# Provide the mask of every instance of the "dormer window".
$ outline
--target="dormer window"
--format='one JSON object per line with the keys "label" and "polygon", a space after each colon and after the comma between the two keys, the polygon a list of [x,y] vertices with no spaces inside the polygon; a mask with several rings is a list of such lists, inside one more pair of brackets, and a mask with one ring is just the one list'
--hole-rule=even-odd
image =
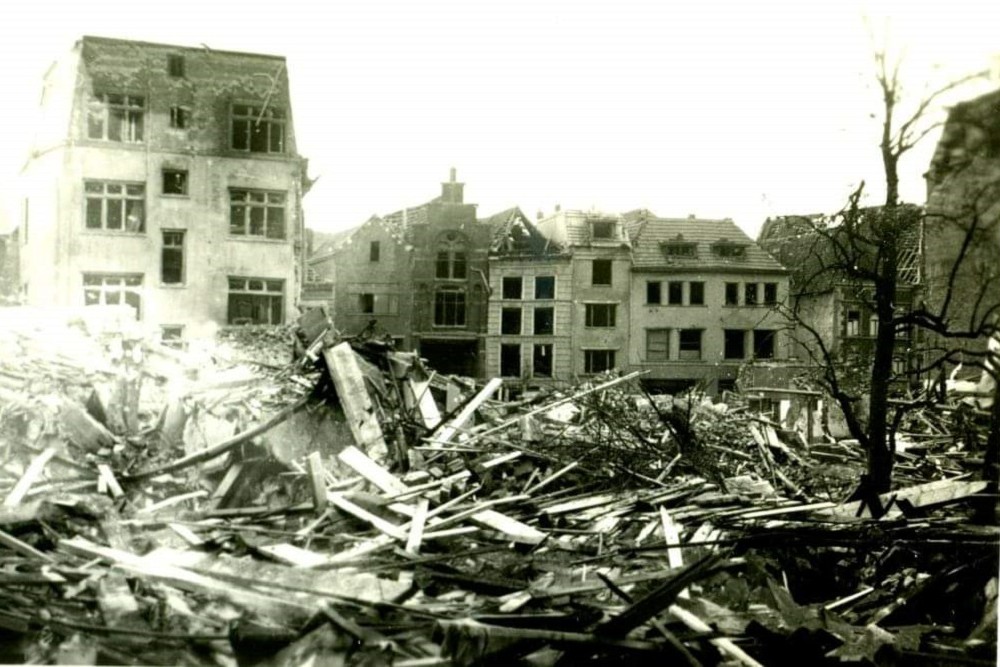
{"label": "dormer window", "polygon": [[664,254],[667,258],[679,258],[686,257],[691,258],[696,257],[696,252],[697,244],[693,242],[672,241],[660,244]]}
{"label": "dormer window", "polygon": [[723,238],[712,246],[713,251],[716,256],[724,258],[744,258],[746,255],[746,246]]}
{"label": "dormer window", "polygon": [[615,222],[613,221],[593,221],[591,224],[592,239],[597,240],[614,240]]}

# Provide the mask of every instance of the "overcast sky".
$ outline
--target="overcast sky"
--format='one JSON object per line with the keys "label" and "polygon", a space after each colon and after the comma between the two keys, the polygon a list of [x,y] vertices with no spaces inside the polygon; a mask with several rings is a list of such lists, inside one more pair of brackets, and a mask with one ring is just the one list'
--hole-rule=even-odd
{"label": "overcast sky", "polygon": [[[931,2],[859,0],[621,0],[593,2],[553,0],[457,0],[222,2],[215,0],[152,2],[30,0],[6,3],[0,15],[0,41],[5,111],[0,130],[0,193],[10,202],[14,176],[25,158],[42,75],[51,62],[85,34],[287,56],[298,145],[318,183],[306,199],[307,224],[325,232],[355,226],[370,216],[425,202],[436,194],[453,166],[483,217],[516,204],[530,216],[555,207],[619,212],[644,206],[663,216],[731,217],[752,236],[767,215],[835,211],[861,178],[879,193],[877,92],[872,86],[872,32],[880,42],[888,30],[896,53],[905,49],[904,76],[914,99],[925,86],[965,72],[986,69],[1000,48],[1000,2],[994,0]],[[934,136],[903,163],[903,197],[919,203]],[[966,98],[990,88],[983,84],[966,92]]]}

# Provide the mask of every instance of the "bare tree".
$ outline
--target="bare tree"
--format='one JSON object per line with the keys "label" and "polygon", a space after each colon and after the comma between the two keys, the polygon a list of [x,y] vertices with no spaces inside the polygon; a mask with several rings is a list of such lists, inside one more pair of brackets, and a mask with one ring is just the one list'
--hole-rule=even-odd
{"label": "bare tree", "polygon": [[[802,349],[817,368],[816,378],[840,406],[850,433],[867,452],[867,473],[857,492],[861,497],[890,490],[892,478],[895,432],[907,410],[921,404],[923,400],[893,400],[893,394],[915,373],[926,372],[954,357],[955,351],[945,345],[938,357],[927,362],[917,353],[922,330],[932,330],[939,334],[936,340],[971,339],[990,334],[996,308],[986,297],[978,304],[976,326],[956,328],[947,311],[956,301],[945,297],[936,309],[917,299],[920,241],[925,222],[923,208],[899,201],[899,165],[902,157],[940,124],[932,117],[942,96],[982,74],[957,79],[923,97],[907,114],[903,112],[899,62],[890,66],[884,53],[876,53],[876,77],[882,103],[880,150],[885,184],[885,201],[878,207],[861,207],[864,183],[852,193],[846,206],[835,215],[798,218],[785,226],[785,237],[768,239],[762,231],[762,243],[796,272],[793,288],[797,299],[783,310],[801,336]],[[963,209],[947,216],[968,233],[955,245],[953,281],[967,272],[973,247],[988,236],[986,218]],[[833,302],[847,316],[842,325],[848,335],[864,340],[864,345],[833,344],[834,332],[824,330],[823,323],[833,318],[820,295],[835,295]],[[987,187],[976,200],[983,211],[997,198]],[[843,304],[855,304],[858,310],[850,311]]]}

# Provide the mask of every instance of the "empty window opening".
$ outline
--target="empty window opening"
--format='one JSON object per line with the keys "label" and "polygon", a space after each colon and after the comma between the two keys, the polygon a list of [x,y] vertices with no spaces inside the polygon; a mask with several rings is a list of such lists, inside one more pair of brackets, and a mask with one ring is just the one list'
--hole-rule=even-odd
{"label": "empty window opening", "polygon": [[744,289],[744,299],[745,305],[750,306],[758,305],[758,283],[746,283]]}
{"label": "empty window opening", "polygon": [[185,77],[185,61],[184,56],[176,54],[169,54],[167,57],[167,64],[168,74],[172,77]]}
{"label": "empty window opening", "polygon": [[848,310],[846,314],[845,325],[845,335],[851,337],[855,337],[860,335],[860,328],[861,314],[859,310]]}
{"label": "empty window opening", "polygon": [[190,127],[191,123],[191,112],[188,108],[179,106],[172,106],[170,109],[170,127],[176,129],[186,129]]}
{"label": "empty window opening", "polygon": [[743,359],[745,355],[745,331],[741,330],[736,330],[728,329],[724,331],[724,358],[732,360],[735,359]]}
{"label": "empty window opening", "polygon": [[162,172],[162,190],[163,194],[176,195],[188,195],[188,173],[186,170],[164,169]]}
{"label": "empty window opening", "polygon": [[132,307],[135,312],[136,320],[141,319],[141,297],[143,278],[142,274],[104,274],[88,273],[83,275],[84,304],[88,306],[103,305],[126,305]]}
{"label": "empty window opening", "polygon": [[689,282],[689,305],[704,305],[704,282]]}
{"label": "empty window opening", "polygon": [[537,276],[535,279],[535,299],[544,300],[550,300],[555,298],[555,276]]}
{"label": "empty window opening", "polygon": [[725,304],[728,306],[735,306],[739,304],[739,283],[727,282],[725,285]]}
{"label": "empty window opening", "polygon": [[466,323],[466,296],[464,292],[453,290],[435,292],[434,325],[442,327],[464,327]]}
{"label": "empty window opening", "polygon": [[585,373],[590,374],[599,373],[615,369],[615,350],[584,350],[584,369]]}
{"label": "empty window opening", "polygon": [[536,377],[553,377],[553,348],[552,344],[537,344],[533,346],[532,375]]}
{"label": "empty window opening", "polygon": [[592,261],[592,284],[597,285],[608,286],[612,285],[612,261],[607,259],[596,259]]}
{"label": "empty window opening", "polygon": [[774,306],[777,302],[777,283],[768,282],[763,284],[764,297],[763,295],[764,305]]}
{"label": "empty window opening", "polygon": [[285,215],[286,193],[258,190],[231,189],[230,194],[230,234],[235,235],[279,240],[285,238]]}
{"label": "empty window opening", "polygon": [[658,305],[662,303],[661,282],[657,281],[648,281],[646,284],[646,303],[650,305]]}
{"label": "empty window opening", "polygon": [[227,322],[231,324],[278,325],[283,323],[283,294],[284,280],[240,277],[228,277],[228,309]]}
{"label": "empty window opening", "polygon": [[502,377],[521,377],[521,344],[502,344],[500,351],[500,373]]}
{"label": "empty window opening", "polygon": [[775,332],[771,330],[755,330],[753,333],[754,353],[754,357],[760,359],[773,359],[775,356]]}
{"label": "empty window opening", "polygon": [[554,309],[551,307],[540,307],[534,309],[534,318],[533,331],[534,335],[552,335],[554,332]]}
{"label": "empty window opening", "polygon": [[585,304],[585,326],[597,328],[610,328],[616,326],[616,304]]}
{"label": "empty window opening", "polygon": [[614,235],[615,223],[608,221],[597,221],[592,223],[592,239],[603,240],[613,239]]}
{"label": "empty window opening", "polygon": [[668,283],[668,303],[671,305],[683,305],[683,282],[675,282],[673,281]]}
{"label": "empty window opening", "polygon": [[380,241],[371,241],[369,245],[369,262],[378,262],[380,259]]}
{"label": "empty window opening", "polygon": [[232,117],[232,148],[241,151],[267,153],[284,153],[286,119],[284,111],[280,108],[238,104],[233,106]]}
{"label": "empty window opening", "polygon": [[98,94],[91,100],[88,110],[88,124],[87,135],[89,139],[131,143],[143,142],[144,119],[145,105],[143,96],[116,94]]}
{"label": "empty window opening", "polygon": [[359,312],[367,314],[373,314],[375,311],[375,295],[372,293],[361,293],[359,296]]}
{"label": "empty window opening", "polygon": [[456,280],[466,279],[467,275],[467,257],[464,240],[455,232],[448,232],[439,245],[436,262],[436,275],[437,279]]}
{"label": "empty window opening", "polygon": [[698,329],[687,329],[679,331],[678,358],[682,360],[697,360],[701,359],[702,347],[702,330]]}
{"label": "empty window opening", "polygon": [[502,280],[502,299],[522,299],[522,278],[520,277],[505,276]]}
{"label": "empty window opening", "polygon": [[522,313],[521,308],[503,308],[501,314],[501,334],[506,335],[520,335],[522,324]]}
{"label": "empty window opening", "polygon": [[184,241],[185,231],[162,231],[161,267],[161,283],[166,284],[182,284],[184,280]]}

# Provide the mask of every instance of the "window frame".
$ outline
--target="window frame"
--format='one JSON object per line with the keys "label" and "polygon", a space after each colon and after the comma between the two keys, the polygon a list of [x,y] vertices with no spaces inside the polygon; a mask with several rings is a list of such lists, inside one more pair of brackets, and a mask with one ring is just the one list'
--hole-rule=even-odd
{"label": "window frame", "polygon": [[[285,316],[285,296],[286,280],[282,278],[273,278],[230,275],[227,278],[227,316],[226,321],[228,325],[250,324],[255,325],[278,326],[284,324]],[[253,319],[244,317],[234,317],[234,306],[233,297],[257,297],[262,303],[266,305],[265,309],[268,315],[266,322],[241,322],[236,320]],[[239,287],[234,287],[235,283],[243,283]]]}
{"label": "window frame", "polygon": [[[288,193],[284,191],[233,187],[229,189],[229,205],[230,209],[228,235],[229,239],[234,239],[279,242],[286,242],[288,234]],[[280,236],[270,235],[272,211],[280,211]],[[263,218],[256,222],[261,225],[261,233],[253,233],[255,223],[254,210],[263,209]],[[242,209],[242,231],[235,231],[234,221],[237,208]],[[280,206],[277,204],[280,197]]]}
{"label": "window frame", "polygon": [[[171,197],[187,197],[190,195],[189,190],[189,171],[186,169],[167,167],[161,168],[161,195]],[[180,184],[179,192],[167,192],[168,182],[171,179],[179,180]]]}
{"label": "window frame", "polygon": [[[704,329],[690,328],[688,329],[679,329],[678,348],[677,360],[688,361],[700,361],[703,357],[703,347],[704,349],[703,337]],[[693,341],[685,341],[685,334],[696,334],[697,340],[697,346],[693,346]]]}
{"label": "window frame", "polygon": [[[145,140],[145,125],[146,99],[144,95],[136,95],[125,93],[102,92],[93,94],[87,110],[85,121],[87,126],[86,135],[87,140],[129,144],[142,144]],[[95,136],[94,129],[100,125],[99,136]]]}
{"label": "window frame", "polygon": [[761,305],[760,298],[760,291],[759,287],[760,283],[756,282],[748,282],[744,284],[743,294],[744,298],[744,305],[751,307]]}
{"label": "window frame", "polygon": [[[753,350],[753,358],[771,360],[775,359],[777,355],[777,331],[768,329],[754,329],[752,338]],[[762,348],[766,350],[769,354],[761,354]]]}
{"label": "window frame", "polygon": [[[136,321],[141,321],[143,312],[142,302],[144,295],[144,274],[140,273],[116,272],[93,272],[85,271],[82,275],[82,282],[84,306],[117,306],[126,305],[133,306],[128,301],[128,295],[131,294],[135,296]],[[118,294],[120,300],[115,303],[110,303],[106,300],[109,294]],[[88,303],[88,296],[97,293],[97,302]],[[92,282],[99,279],[100,283]]]}
{"label": "window frame", "polygon": [[[740,329],[723,329],[723,358],[726,360],[741,360],[746,359],[746,352],[747,334],[746,330]],[[737,353],[736,349],[737,343],[739,348]],[[738,337],[738,341],[734,339]]]}
{"label": "window frame", "polygon": [[705,305],[705,281],[689,281],[688,288],[689,299],[688,302],[689,305]]}
{"label": "window frame", "polygon": [[[548,336],[555,335],[555,308],[552,306],[536,306],[533,310],[532,332],[534,336]],[[540,330],[539,325],[540,319],[539,314],[548,312],[548,317],[541,320],[543,323],[547,321],[548,325],[547,330]]]}
{"label": "window frame", "polygon": [[[84,211],[84,232],[145,235],[146,231],[146,188],[145,183],[130,181],[123,181],[92,179],[85,179],[83,187]],[[109,217],[112,202],[120,202],[120,227],[109,227]],[[91,201],[100,201],[100,227],[91,226]],[[138,203],[138,210],[141,215],[137,229],[129,229],[129,216],[136,211],[136,205],[130,206],[129,202]],[[120,188],[120,192],[113,192],[108,188]],[[99,185],[101,189],[99,193],[92,188]],[[130,191],[130,189],[138,190],[139,194]]]}
{"label": "window frame", "polygon": [[[613,260],[604,258],[594,258],[591,263],[591,286],[608,287],[613,286]],[[607,282],[598,282],[599,279],[603,280],[605,277]]]}
{"label": "window frame", "polygon": [[676,306],[684,305],[684,281],[668,281],[668,285],[667,292],[668,292],[667,305]]}
{"label": "window frame", "polygon": [[[229,122],[230,120],[229,148],[234,151],[266,155],[281,155],[287,153],[287,129],[288,119],[284,109],[268,104],[261,106],[259,102],[234,102],[230,105]],[[261,126],[266,128],[266,150],[254,150],[254,133],[253,126]],[[245,147],[237,146],[237,127],[246,124],[244,141]],[[275,128],[280,128],[277,139],[279,146],[276,150],[272,148]]]}
{"label": "window frame", "polygon": [[[500,335],[522,335],[523,331],[523,309],[520,306],[516,307],[501,307]],[[516,331],[511,330],[513,329],[514,319],[516,319]],[[513,316],[516,312],[516,318]]]}
{"label": "window frame", "polygon": [[[554,300],[556,296],[556,276],[552,275],[534,276],[534,300]],[[539,281],[552,281],[548,289],[544,288],[545,283]]]}
{"label": "window frame", "polygon": [[465,328],[467,324],[467,310],[468,306],[465,292],[461,290],[449,289],[439,289],[434,292],[433,323],[434,328]]}
{"label": "window frame", "polygon": [[[186,261],[185,245],[186,231],[174,229],[161,229],[161,252],[160,285],[183,286],[186,284]],[[179,255],[179,279],[175,281],[170,281],[166,279],[167,262],[167,255],[168,251]],[[175,238],[179,237],[179,243],[175,244],[171,243],[168,244],[168,235]]]}
{"label": "window frame", "polygon": [[[664,362],[670,360],[670,328],[647,328],[645,331],[645,361],[650,362]],[[656,341],[655,350],[654,349],[654,337],[662,336],[662,346],[660,345],[661,341]]]}
{"label": "window frame", "polygon": [[[584,349],[584,374],[591,375],[614,370],[617,366],[616,354],[617,350],[613,349],[601,348],[603,349]],[[603,363],[595,364],[599,359],[599,355],[603,357]]]}
{"label": "window frame", "polygon": [[763,285],[763,305],[768,306],[775,306],[778,302],[778,282],[765,282]]}
{"label": "window frame", "polygon": [[662,305],[662,281],[646,281],[646,305]]}
{"label": "window frame", "polygon": [[[584,319],[586,328],[600,329],[615,328],[617,319],[617,303],[584,303],[585,315]],[[603,317],[598,315],[603,312]],[[604,324],[595,322],[605,322]]]}
{"label": "window frame", "polygon": [[[532,347],[532,356],[531,377],[550,378],[554,377],[554,344],[550,343],[534,343]],[[539,366],[538,362],[540,349],[541,351],[548,350],[547,372],[539,372]],[[546,354],[540,355],[544,358]]]}
{"label": "window frame", "polygon": [[380,240],[371,240],[369,243],[369,263],[375,263],[380,262],[381,251],[380,244]]}
{"label": "window frame", "polygon": [[[521,378],[523,373],[522,345],[518,343],[501,343],[499,355],[499,377],[517,378]],[[513,359],[516,363],[516,373],[512,373],[507,364]],[[513,353],[513,356],[507,356]]]}
{"label": "window frame", "polygon": [[724,304],[727,306],[740,306],[740,283],[736,282],[724,282]]}
{"label": "window frame", "polygon": [[435,260],[435,280],[458,281],[464,281],[468,279],[469,271],[469,262],[468,243],[463,236],[455,232],[446,232],[439,238]]}
{"label": "window frame", "polygon": [[192,113],[189,107],[178,105],[170,106],[169,128],[174,129],[189,129],[191,125]]}
{"label": "window frame", "polygon": [[[501,280],[501,298],[504,300],[522,300],[523,296],[523,276],[503,276]],[[508,292],[512,292],[514,289],[508,290],[508,286],[512,286],[516,283],[517,287],[517,296],[508,296]]]}

